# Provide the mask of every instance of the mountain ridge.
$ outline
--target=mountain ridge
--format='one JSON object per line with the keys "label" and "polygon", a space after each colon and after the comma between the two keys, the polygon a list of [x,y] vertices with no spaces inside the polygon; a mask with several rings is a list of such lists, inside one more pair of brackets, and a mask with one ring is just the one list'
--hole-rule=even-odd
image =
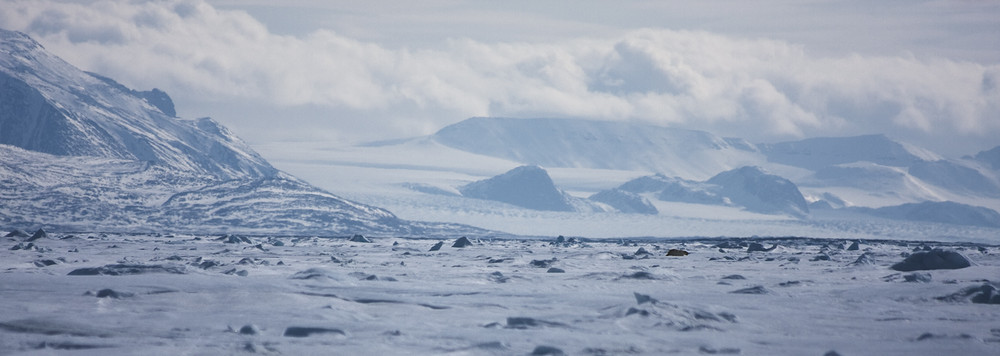
{"label": "mountain ridge", "polygon": [[247,144],[221,124],[207,117],[191,120],[176,118],[171,98],[161,90],[139,91],[125,87],[112,79],[78,69],[46,51],[40,44],[22,33],[0,30],[0,158],[0,199],[0,225],[59,227],[79,231],[170,231],[196,233],[313,234],[320,236],[355,234],[399,235],[486,234],[485,230],[456,224],[420,222],[416,224],[399,218],[387,210],[343,199],[275,168]]}
{"label": "mountain ridge", "polygon": [[241,140],[226,130],[214,135],[206,132],[190,121],[177,119],[163,111],[172,109],[167,93],[152,94],[160,98],[159,106],[154,105],[140,92],[129,89],[109,78],[84,72],[44,50],[41,45],[22,33],[0,30],[0,54],[0,88],[4,88],[5,95],[0,98],[0,143],[13,145],[30,150],[58,155],[107,157],[148,161],[184,170],[211,174],[223,179],[268,176],[277,173],[275,169]]}
{"label": "mountain ridge", "polygon": [[547,167],[645,170],[698,179],[705,179],[721,171],[764,161],[759,154],[731,144],[727,140],[707,132],[638,124],[624,124],[615,122],[563,119],[529,119],[473,117],[443,128],[430,137],[445,145],[469,152],[507,159],[530,165],[538,165]]}

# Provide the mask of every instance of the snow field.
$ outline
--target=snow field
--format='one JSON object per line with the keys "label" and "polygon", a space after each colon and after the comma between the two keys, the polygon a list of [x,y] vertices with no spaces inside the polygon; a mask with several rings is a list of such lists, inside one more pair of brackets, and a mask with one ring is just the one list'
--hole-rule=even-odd
{"label": "snow field", "polygon": [[[863,240],[858,251],[845,249],[851,240],[791,239],[643,239],[553,243],[555,239],[474,239],[472,247],[452,248],[452,240],[373,238],[374,243],[355,243],[343,238],[248,238],[252,243],[225,243],[216,236],[99,235],[78,234],[74,237],[51,233],[28,249],[11,250],[6,245],[27,245],[21,238],[4,238],[0,276],[0,354],[120,354],[241,353],[286,354],[552,354],[557,349],[567,354],[670,354],[720,353],[804,355],[835,351],[840,354],[927,355],[947,353],[994,354],[1000,350],[999,310],[996,305],[971,303],[967,298],[949,298],[965,288],[991,284],[1000,269],[1000,246]],[[888,267],[924,246],[954,249],[975,263],[965,269],[901,272]],[[768,252],[747,252],[748,241],[778,247]],[[674,247],[691,252],[687,257],[666,257],[666,251]],[[852,264],[864,253],[874,264]],[[437,241],[445,242],[440,251],[428,251]]]}

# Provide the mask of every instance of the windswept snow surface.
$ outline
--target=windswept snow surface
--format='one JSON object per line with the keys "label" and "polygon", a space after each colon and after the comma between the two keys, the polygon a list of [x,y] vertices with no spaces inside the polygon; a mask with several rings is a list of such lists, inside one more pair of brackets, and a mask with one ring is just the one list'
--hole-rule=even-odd
{"label": "windswept snow surface", "polygon": [[[373,238],[371,242],[352,242],[347,238],[102,234],[49,232],[48,236],[28,243],[24,237],[4,237],[0,246],[0,354],[133,354],[156,355],[199,354],[266,354],[507,355],[548,354],[591,355],[735,354],[766,355],[992,355],[1000,353],[1000,304],[980,304],[995,300],[997,272],[1000,268],[1000,247],[994,245],[842,239],[645,239],[630,241],[581,241],[574,239],[474,239],[464,248],[451,247],[453,240]],[[911,254],[941,248],[973,262],[966,268],[899,272],[889,268]],[[688,250],[688,256],[665,257],[668,249]],[[746,252],[754,248],[777,246],[766,252]],[[438,251],[428,251],[441,241]]]}

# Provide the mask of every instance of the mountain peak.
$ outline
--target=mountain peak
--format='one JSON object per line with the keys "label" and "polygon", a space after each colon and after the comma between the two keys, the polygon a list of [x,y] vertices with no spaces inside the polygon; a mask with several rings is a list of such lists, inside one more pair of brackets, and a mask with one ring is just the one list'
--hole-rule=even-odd
{"label": "mountain peak", "polygon": [[1000,170],[1000,145],[991,149],[979,152],[974,157],[974,159],[981,162],[985,164],[990,168],[996,170]]}
{"label": "mountain peak", "polygon": [[7,52],[15,49],[23,51],[25,50],[44,49],[42,45],[26,34],[18,31],[13,31],[0,29],[0,48],[3,48]]}
{"label": "mountain peak", "polygon": [[22,33],[0,30],[3,41],[0,45],[0,108],[0,144],[7,144],[29,150],[61,156],[86,156],[145,161],[179,170],[226,179],[269,176],[277,171],[247,145],[217,124],[194,123],[176,118],[172,101],[166,93],[156,90],[141,92],[126,87],[109,78],[82,71],[45,50],[36,42]]}

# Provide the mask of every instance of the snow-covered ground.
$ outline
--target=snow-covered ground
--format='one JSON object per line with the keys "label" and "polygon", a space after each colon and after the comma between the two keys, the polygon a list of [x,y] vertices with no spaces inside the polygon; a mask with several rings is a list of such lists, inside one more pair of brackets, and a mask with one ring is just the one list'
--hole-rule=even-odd
{"label": "snow-covered ground", "polygon": [[[826,355],[988,355],[1000,353],[999,306],[971,302],[978,295],[962,291],[992,291],[1000,269],[1000,246],[990,245],[862,240],[855,251],[847,239],[644,239],[554,243],[554,239],[484,239],[458,249],[448,239],[438,251],[428,251],[440,240],[377,238],[370,244],[341,238],[236,238],[219,241],[218,236],[78,234],[55,234],[29,242],[23,237],[3,237],[0,267],[0,354],[281,354],[548,355],[681,354]],[[964,254],[974,265],[962,269],[898,272],[889,267],[915,251],[938,247]],[[767,252],[747,252],[751,242],[777,248]],[[668,248],[690,251],[688,256],[665,256]]]}

